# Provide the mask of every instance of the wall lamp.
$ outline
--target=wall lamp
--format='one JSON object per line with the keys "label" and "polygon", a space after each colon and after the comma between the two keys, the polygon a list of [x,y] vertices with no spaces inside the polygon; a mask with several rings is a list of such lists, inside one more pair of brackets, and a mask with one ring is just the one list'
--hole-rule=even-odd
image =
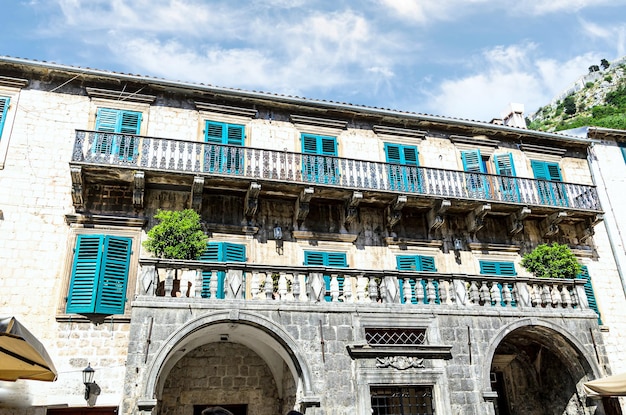
{"label": "wall lamp", "polygon": [[275,223],[273,230],[274,239],[277,240],[282,240],[283,237],[282,228],[276,224]]}
{"label": "wall lamp", "polygon": [[283,255],[283,239],[282,241],[283,235],[282,228],[277,224],[275,224],[273,230],[274,240],[275,238],[276,244],[276,250],[279,255]]}
{"label": "wall lamp", "polygon": [[95,370],[91,367],[89,362],[87,367],[82,371],[83,381],[85,388],[85,400],[88,402],[89,406],[95,405],[96,398],[100,394],[101,390],[94,380]]}
{"label": "wall lamp", "polygon": [[454,240],[454,250],[456,251],[458,251],[462,250],[462,243],[461,239],[458,238]]}

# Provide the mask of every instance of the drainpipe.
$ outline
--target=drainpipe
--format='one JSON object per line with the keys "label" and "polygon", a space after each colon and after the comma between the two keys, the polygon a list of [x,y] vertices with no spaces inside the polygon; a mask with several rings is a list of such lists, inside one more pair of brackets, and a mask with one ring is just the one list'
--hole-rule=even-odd
{"label": "drainpipe", "polygon": [[[588,156],[587,158],[593,182],[597,189],[602,191],[605,200],[607,201],[610,213],[609,218],[605,217],[604,220],[610,247],[614,257],[624,294],[626,297],[626,280],[625,282],[621,257],[613,238],[610,225],[616,225],[618,236],[622,242],[622,246],[624,246],[624,242],[619,228],[615,222],[615,213],[606,186],[600,163],[596,163],[598,176],[597,177],[594,168],[594,160],[598,161],[594,152],[595,143],[593,141],[588,148]],[[599,176],[602,186],[598,186],[597,181]],[[607,223],[607,219],[610,219],[611,223]]]}

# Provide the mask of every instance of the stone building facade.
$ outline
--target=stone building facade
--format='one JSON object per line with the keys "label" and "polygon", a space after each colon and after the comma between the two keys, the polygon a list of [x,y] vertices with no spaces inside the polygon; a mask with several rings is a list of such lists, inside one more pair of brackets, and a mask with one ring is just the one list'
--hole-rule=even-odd
{"label": "stone building facade", "polygon": [[[587,155],[594,140],[487,123],[184,83],[12,58],[0,58],[1,135],[0,140],[0,285],[3,291],[0,312],[18,317],[44,343],[58,370],[58,380],[48,383],[22,380],[0,383],[0,414],[197,414],[207,405],[223,405],[237,414],[274,414],[296,409],[308,415],[413,413],[480,414],[604,413],[602,403],[585,400],[581,384],[626,366],[619,344],[624,316],[620,277],[602,218],[603,211]],[[189,209],[199,212],[209,240],[206,252],[194,262],[153,258],[142,245],[159,209]],[[583,278],[552,280],[534,278],[520,264],[521,257],[540,243],[567,243],[585,267]],[[90,407],[84,399],[81,371],[90,363],[101,391]]]}

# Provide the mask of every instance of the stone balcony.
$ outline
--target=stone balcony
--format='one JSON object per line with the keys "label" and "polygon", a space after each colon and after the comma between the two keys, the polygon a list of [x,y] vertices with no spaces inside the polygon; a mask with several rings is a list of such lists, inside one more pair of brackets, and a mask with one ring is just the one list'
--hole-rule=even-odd
{"label": "stone balcony", "polygon": [[477,209],[491,213],[524,217],[529,213],[545,217],[553,215],[595,224],[601,209],[595,186],[518,177],[511,177],[425,167],[397,165],[388,163],[245,147],[237,147],[199,142],[77,130],[71,163],[74,205],[78,208],[83,207],[83,187],[100,182],[115,181],[132,186],[134,203],[139,207],[143,202],[143,190],[148,184],[177,186],[192,193],[192,199],[198,200],[204,188],[219,187],[256,193],[277,194],[299,198],[308,189],[315,188],[315,197],[349,200],[351,205],[358,203],[375,203],[387,205],[393,210],[404,205],[417,208],[435,210],[434,215],[450,206],[450,211],[471,212]]}
{"label": "stone balcony", "polygon": [[503,312],[521,316],[541,314],[545,317],[586,317],[590,310],[584,288],[585,279],[546,279],[530,277],[514,277],[387,270],[373,270],[296,266],[280,266],[244,263],[221,263],[141,258],[139,274],[139,293],[143,300],[154,299],[150,303],[170,307],[187,307],[186,301],[193,301],[196,307],[211,308],[222,302],[239,303],[239,308],[251,303],[281,306],[289,304],[316,305],[341,311],[341,304],[364,309],[394,307],[408,311],[435,313],[461,312],[499,315]]}

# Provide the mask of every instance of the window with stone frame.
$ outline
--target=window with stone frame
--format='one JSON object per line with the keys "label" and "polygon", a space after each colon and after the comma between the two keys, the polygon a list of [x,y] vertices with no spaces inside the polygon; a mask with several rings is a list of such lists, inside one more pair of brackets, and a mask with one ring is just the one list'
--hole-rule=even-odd
{"label": "window with stone frame", "polygon": [[81,234],[77,236],[73,259],[66,306],[66,313],[89,314],[103,314],[107,315],[124,314],[127,292],[128,277],[132,250],[132,238],[109,235],[87,234]]}
{"label": "window with stone frame", "polygon": [[433,389],[431,385],[423,386],[387,386],[371,386],[370,391],[372,415],[431,415],[435,413],[433,402]]}

